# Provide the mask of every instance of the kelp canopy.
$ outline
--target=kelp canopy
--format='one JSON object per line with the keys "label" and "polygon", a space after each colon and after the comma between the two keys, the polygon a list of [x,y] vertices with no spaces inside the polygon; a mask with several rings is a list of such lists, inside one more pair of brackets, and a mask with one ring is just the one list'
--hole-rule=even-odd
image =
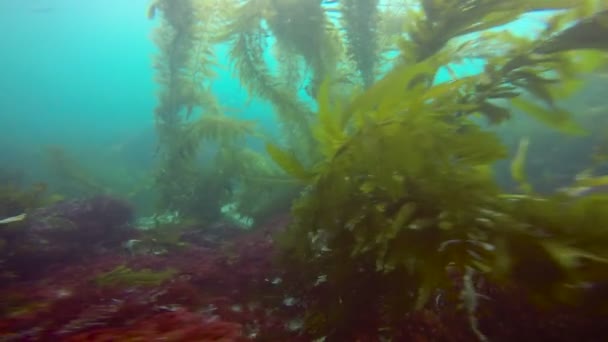
{"label": "kelp canopy", "polygon": [[[343,1],[330,7],[317,0],[250,0],[246,1],[156,0],[150,10],[151,15],[160,10],[163,18],[158,37],[161,52],[157,66],[162,87],[156,114],[164,161],[158,177],[165,206],[196,213],[193,185],[204,192],[215,184],[240,184],[241,195],[260,187],[261,180],[277,185],[277,171],[264,165],[262,153],[251,152],[257,162],[243,169],[238,140],[248,135],[269,140],[252,126],[226,115],[209,90],[214,44],[228,44],[231,67],[250,94],[270,101],[283,131],[281,142],[267,143],[267,153],[303,190],[292,207],[293,223],[280,237],[288,287],[309,302],[305,329],[314,336],[345,340],[354,325],[372,316],[384,323],[387,337],[407,312],[425,307],[438,288],[444,290],[465,308],[472,329],[481,340],[487,339],[477,324],[475,279],[481,276],[501,285],[517,285],[539,305],[570,305],[592,312],[608,313],[608,196],[598,194],[577,199],[565,196],[541,197],[527,184],[524,171],[526,141],[512,164],[513,178],[521,183],[521,194],[504,194],[490,172],[493,163],[508,156],[499,138],[475,119],[480,116],[495,125],[510,119],[513,108],[567,134],[583,133],[569,112],[559,107],[558,101],[578,90],[580,76],[605,63],[608,34],[605,5],[598,1],[450,0],[422,0],[412,7],[412,1],[391,1],[387,10],[374,1]],[[492,29],[511,22],[527,12],[556,10],[537,37],[527,38]],[[224,174],[206,175],[195,157],[201,140],[219,143],[218,160],[231,169]],[[468,58],[484,59],[484,70],[479,74],[437,82],[438,72]],[[268,64],[269,36],[274,38],[275,69]],[[314,96],[316,103],[310,105],[300,88]],[[230,192],[215,202],[234,200]]]}

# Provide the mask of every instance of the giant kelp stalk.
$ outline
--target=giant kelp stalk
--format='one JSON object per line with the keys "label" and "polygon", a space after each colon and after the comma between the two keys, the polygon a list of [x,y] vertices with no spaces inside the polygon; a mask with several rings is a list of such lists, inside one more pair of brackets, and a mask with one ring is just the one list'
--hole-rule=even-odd
{"label": "giant kelp stalk", "polygon": [[[269,101],[273,105],[287,145],[297,154],[310,162],[316,160],[310,126],[313,115],[311,108],[298,94],[299,89],[292,84],[285,84],[283,80],[292,80],[303,74],[302,70],[293,70],[298,67],[297,58],[301,58],[308,72],[309,83],[306,89],[309,95],[315,95],[323,79],[337,72],[337,63],[341,56],[340,41],[338,31],[328,19],[320,1],[312,0],[301,1],[287,0],[249,0],[243,2],[231,20],[222,39],[228,42],[231,48],[230,57],[240,81],[252,96],[258,96]],[[276,49],[281,50],[278,54],[291,64],[291,78],[287,75],[277,75],[266,57],[269,50],[270,41],[269,37],[276,39]],[[286,70],[282,64],[277,70]]]}
{"label": "giant kelp stalk", "polygon": [[340,43],[332,35],[332,27],[326,16],[325,12],[321,6],[321,2],[314,0],[297,1],[291,0],[271,0],[270,7],[275,12],[266,19],[270,29],[277,40],[284,48],[291,49],[303,57],[306,64],[311,71],[311,92],[315,95],[323,79],[333,74],[336,67],[338,51],[336,45]]}
{"label": "giant kelp stalk", "polygon": [[305,328],[311,335],[332,340],[356,340],[358,328],[367,327],[380,337],[416,340],[418,332],[404,330],[403,320],[413,311],[429,307],[432,298],[444,298],[456,309],[461,305],[472,334],[480,340],[493,339],[478,318],[480,302],[475,279],[482,278],[500,286],[517,287],[534,303],[547,306],[566,305],[588,314],[608,312],[608,252],[608,197],[602,194],[581,198],[537,196],[525,183],[522,151],[513,161],[513,177],[521,182],[525,194],[503,194],[492,177],[491,165],[507,155],[498,137],[471,119],[471,115],[481,113],[495,123],[507,119],[509,111],[493,102],[497,99],[514,104],[528,114],[571,134],[579,131],[568,114],[556,107],[555,100],[574,89],[575,78],[597,54],[576,52],[530,54],[539,46],[561,46],[554,39],[569,38],[567,26],[583,12],[565,11],[536,39],[519,39],[502,33],[485,35],[480,40],[501,47],[500,54],[488,58],[485,71],[479,75],[457,79],[450,83],[431,84],[438,69],[457,58],[444,49],[450,38],[507,23],[529,9],[562,7],[565,1],[541,1],[532,8],[519,1],[428,1],[423,1],[425,18],[417,21],[402,47],[403,56],[413,56],[411,64],[401,63],[362,94],[343,104],[330,97],[330,82],[324,83],[317,98],[318,118],[313,130],[323,160],[312,168],[304,167],[292,154],[268,144],[268,152],[283,169],[308,187],[293,207],[294,221],[281,238],[287,272],[285,282],[307,305]]}
{"label": "giant kelp stalk", "polygon": [[[212,93],[211,84],[215,76],[213,68],[216,63],[214,44],[223,39],[220,34],[238,8],[238,1],[212,0],[193,0],[189,1],[156,1],[149,12],[152,17],[158,9],[163,15],[163,22],[157,31],[156,40],[161,52],[157,61],[158,81],[161,85],[160,102],[156,112],[158,133],[160,138],[161,164],[158,181],[163,209],[177,210],[183,216],[205,222],[218,220],[221,215],[221,208],[242,196],[251,197],[250,190],[244,184],[259,188],[258,182],[251,180],[250,176],[254,174],[262,179],[272,170],[250,160],[262,157],[252,151],[243,152],[241,147],[247,137],[258,138],[262,137],[254,128],[254,123],[225,115],[221,106]],[[244,203],[235,204],[249,215],[254,216],[254,210],[245,210]],[[260,198],[265,194],[258,191]]]}
{"label": "giant kelp stalk", "polygon": [[190,176],[195,172],[192,159],[183,152],[184,123],[188,112],[198,105],[196,93],[198,87],[193,83],[192,72],[189,68],[195,45],[196,24],[194,0],[159,0],[152,4],[149,11],[149,17],[153,17],[157,11],[162,13],[161,25],[156,29],[154,40],[159,49],[159,53],[156,57],[154,64],[157,73],[156,80],[160,85],[158,96],[159,102],[155,110],[156,127],[159,138],[160,167],[157,176],[162,206],[172,209],[178,209],[183,203],[185,194],[190,184]]}
{"label": "giant kelp stalk", "polygon": [[378,0],[346,0],[341,2],[341,9],[343,25],[345,29],[345,33],[348,44],[347,45],[350,58],[355,61],[364,84],[367,87],[371,85],[375,79],[375,69],[377,61],[378,47],[377,27],[378,21]]}
{"label": "giant kelp stalk", "polygon": [[197,218],[210,219],[217,217],[228,179],[220,179],[215,175],[204,173],[198,159],[201,142],[205,140],[223,143],[251,130],[248,123],[225,117],[220,106],[211,91],[211,81],[215,76],[212,68],[215,62],[213,46],[226,14],[230,12],[234,3],[229,1],[181,0],[176,1],[160,0],[151,5],[149,14],[153,17],[157,11],[162,12],[162,22],[154,37],[160,51],[155,62],[157,73],[157,81],[161,86],[158,105],[156,109],[156,124],[159,140],[161,161],[157,180],[163,209],[177,210],[187,216],[197,216]]}

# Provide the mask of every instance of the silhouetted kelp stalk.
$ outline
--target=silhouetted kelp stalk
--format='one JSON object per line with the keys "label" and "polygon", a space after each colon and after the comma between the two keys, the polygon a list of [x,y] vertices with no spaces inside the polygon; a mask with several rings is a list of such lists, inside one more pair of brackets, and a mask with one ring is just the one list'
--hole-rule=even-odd
{"label": "silhouetted kelp stalk", "polygon": [[195,43],[195,34],[196,22],[194,4],[194,0],[187,0],[165,1],[154,1],[150,7],[149,17],[155,17],[158,11],[162,13],[161,24],[155,32],[154,39],[159,49],[159,53],[154,63],[157,72],[156,80],[161,86],[158,97],[159,103],[155,110],[156,126],[159,138],[161,165],[157,176],[161,200],[169,209],[178,208],[183,200],[179,197],[179,193],[186,193],[189,186],[186,181],[192,164],[192,158],[187,152],[183,152],[183,148],[185,133],[183,125],[186,120],[186,115],[199,105],[200,86],[192,83],[192,72],[189,68]]}
{"label": "silhouetted kelp stalk", "polygon": [[594,14],[582,20],[552,37],[538,47],[535,51],[537,53],[545,54],[572,50],[587,49],[597,49],[608,50],[608,9]]}
{"label": "silhouetted kelp stalk", "polygon": [[373,83],[376,77],[377,73],[375,69],[378,61],[378,32],[377,28],[378,22],[377,14],[379,0],[346,0],[340,2],[343,25],[345,29],[345,35],[348,42],[347,49],[348,47],[349,58],[355,61],[359,72],[363,81],[364,86],[368,87]]}
{"label": "silhouetted kelp stalk", "polygon": [[[180,1],[168,1],[158,0],[151,5],[150,17],[161,17],[161,24],[155,35],[155,40],[161,51],[155,62],[157,81],[161,86],[156,114],[157,129],[160,139],[160,153],[161,161],[156,182],[161,196],[159,211],[177,211],[188,220],[192,218],[209,223],[219,220],[226,215],[220,209],[230,204],[238,208],[239,216],[245,216],[248,222],[253,220],[263,209],[259,201],[247,200],[255,197],[255,192],[260,198],[276,196],[269,189],[267,179],[274,178],[277,172],[271,163],[265,162],[263,155],[242,147],[246,138],[263,138],[263,134],[256,130],[255,122],[239,119],[226,115],[211,91],[211,82],[215,76],[214,69],[217,63],[214,49],[217,42],[225,40],[234,16],[238,14],[236,1],[204,1],[200,0]],[[201,150],[213,156],[207,165],[200,162]]]}

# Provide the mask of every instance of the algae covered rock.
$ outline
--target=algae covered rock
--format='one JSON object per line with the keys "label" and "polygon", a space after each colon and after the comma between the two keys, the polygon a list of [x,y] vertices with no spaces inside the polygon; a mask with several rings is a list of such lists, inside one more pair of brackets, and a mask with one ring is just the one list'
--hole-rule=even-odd
{"label": "algae covered rock", "polygon": [[27,215],[27,219],[18,226],[5,228],[0,233],[6,244],[1,253],[0,258],[5,259],[5,264],[13,273],[22,275],[33,274],[53,263],[60,261],[76,260],[91,255],[120,250],[122,241],[132,238],[137,232],[129,225],[134,216],[131,206],[124,201],[107,196],[99,196],[89,198],[64,201],[35,210]]}

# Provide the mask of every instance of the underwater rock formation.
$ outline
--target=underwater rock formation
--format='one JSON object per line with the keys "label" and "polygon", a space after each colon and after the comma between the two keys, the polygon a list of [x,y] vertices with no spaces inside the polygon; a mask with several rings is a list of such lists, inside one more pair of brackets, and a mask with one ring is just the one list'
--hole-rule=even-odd
{"label": "underwater rock formation", "polygon": [[[127,256],[111,252],[92,256],[84,263],[61,264],[38,280],[20,280],[0,286],[0,335],[3,341],[176,341],[314,341],[314,331],[307,330],[303,323],[313,321],[320,327],[324,323],[305,311],[316,300],[325,300],[317,295],[331,283],[319,276],[317,286],[306,292],[290,291],[285,273],[275,263],[277,243],[271,238],[289,223],[290,217],[282,216],[264,224],[262,229],[223,237],[215,244],[193,244],[182,250],[160,256],[152,255]],[[592,341],[605,340],[606,318],[570,309],[541,310],[532,306],[519,287],[496,286],[481,277],[475,277],[473,283],[479,299],[478,316],[480,328],[491,341]],[[433,300],[424,309],[398,317],[393,323],[398,327],[393,336],[393,341],[477,341],[466,322],[466,314],[454,304],[457,300],[449,290],[433,292]],[[367,318],[352,328],[352,341],[379,341],[378,335],[386,328],[386,321],[371,311],[360,310],[358,315]],[[124,275],[158,274],[174,269],[173,276],[153,286],[134,278],[107,286],[96,281],[110,272],[116,274],[117,269]],[[462,276],[454,272],[452,282],[460,285]],[[324,341],[346,341],[346,339],[328,339]]]}
{"label": "underwater rock formation", "polygon": [[74,224],[81,233],[85,233],[92,238],[102,236],[106,236],[109,232],[122,230],[123,226],[131,221],[133,217],[132,209],[127,202],[104,195],[100,195],[91,198],[63,201],[51,206],[39,209],[32,214],[31,229],[39,231],[49,230],[53,228],[52,223],[48,218],[55,218],[59,217],[68,220]]}
{"label": "underwater rock formation", "polygon": [[90,198],[65,201],[46,207],[38,209],[29,214],[24,224],[10,229],[4,229],[0,233],[7,244],[1,252],[6,266],[15,273],[22,275],[33,275],[48,265],[56,262],[79,258],[121,248],[121,242],[134,236],[136,232],[129,224],[133,217],[133,211],[128,203],[108,196],[101,195]]}
{"label": "underwater rock formation", "polygon": [[[270,234],[285,227],[286,219],[282,217],[264,225],[264,229],[221,237],[217,244],[202,242],[204,246],[194,243],[181,250],[165,255],[130,255],[111,252],[92,256],[85,262],[59,264],[37,280],[20,279],[0,285],[0,295],[4,305],[0,306],[0,335],[3,341],[108,341],[113,340],[147,341],[161,339],[165,341],[243,341],[268,336],[268,341],[307,341],[298,338],[299,332],[285,331],[285,323],[300,314],[296,306],[288,307],[281,304],[283,295],[280,285],[280,275],[273,261],[274,247]],[[141,277],[143,273],[150,277],[163,276],[161,280],[153,286]],[[102,279],[121,280],[110,283],[98,281]],[[169,280],[163,277],[170,271],[172,276]]]}

